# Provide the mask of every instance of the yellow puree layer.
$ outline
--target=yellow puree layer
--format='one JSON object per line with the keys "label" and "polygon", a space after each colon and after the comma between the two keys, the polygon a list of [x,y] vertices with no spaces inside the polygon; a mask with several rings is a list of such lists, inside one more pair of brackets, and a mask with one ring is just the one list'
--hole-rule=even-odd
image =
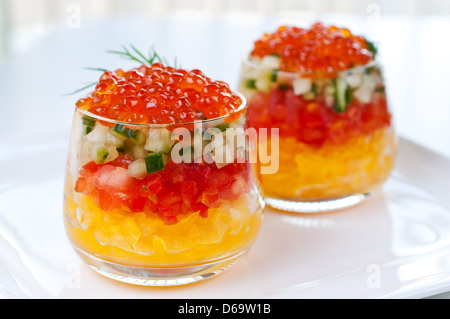
{"label": "yellow puree layer", "polygon": [[[99,208],[93,198],[79,194],[74,194],[69,184],[66,188],[65,201],[65,222],[68,235],[74,246],[92,255],[118,263],[140,266],[178,266],[197,264],[231,256],[244,250],[256,239],[260,226],[262,209],[256,204],[257,198],[248,194],[243,194],[234,202],[223,201],[220,207],[209,209],[207,218],[202,218],[197,211],[189,215],[174,225],[167,225],[155,214],[150,212],[132,213],[126,209],[117,209],[107,212]],[[250,207],[258,207],[251,211]],[[253,199],[254,203],[248,201]]]}
{"label": "yellow puree layer", "polygon": [[[279,171],[274,174],[262,175],[262,182],[264,193],[268,197],[291,200],[318,200],[338,198],[361,192],[369,191],[384,182],[388,177],[393,167],[396,150],[396,138],[392,128],[383,128],[369,135],[355,137],[341,145],[325,144],[320,147],[312,146],[299,142],[294,138],[279,138]],[[270,145],[259,145],[266,148],[270,150]]]}

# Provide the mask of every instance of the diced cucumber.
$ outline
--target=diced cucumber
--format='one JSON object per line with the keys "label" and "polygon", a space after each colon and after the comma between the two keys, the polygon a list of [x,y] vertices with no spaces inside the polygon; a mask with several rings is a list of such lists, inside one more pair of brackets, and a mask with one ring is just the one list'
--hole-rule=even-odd
{"label": "diced cucumber", "polygon": [[229,127],[232,128],[244,128],[245,124],[246,124],[247,118],[245,114],[243,114],[236,120],[230,123],[229,122]]}
{"label": "diced cucumber", "polygon": [[239,164],[245,162],[247,155],[247,151],[250,147],[250,137],[248,140],[244,128],[241,127],[234,130],[227,131],[225,136],[225,140],[228,152],[233,152],[234,156],[234,160],[237,160]]}
{"label": "diced cucumber", "polygon": [[312,90],[312,83],[311,79],[307,78],[296,78],[293,82],[293,90],[295,95],[302,95]]}
{"label": "diced cucumber", "polygon": [[332,84],[334,85],[327,84],[324,89],[324,93],[325,103],[330,107],[332,107],[335,103],[336,89],[334,83]]}
{"label": "diced cucumber", "polygon": [[271,82],[277,82],[278,74],[278,69],[273,69],[269,74],[268,80]]}
{"label": "diced cucumber", "polygon": [[108,127],[104,126],[99,123],[97,123],[92,131],[85,136],[84,139],[85,140],[92,143],[104,143],[106,140],[107,135],[108,131]]}
{"label": "diced cucumber", "polygon": [[90,160],[92,160],[98,165],[104,164],[109,155],[108,149],[104,143],[90,143],[88,144],[87,145],[87,151],[89,155]]}
{"label": "diced cucumber", "polygon": [[122,148],[124,142],[127,138],[122,135],[113,133],[112,129],[109,129],[106,135],[106,137],[105,141],[107,144],[115,146],[117,148]]}
{"label": "diced cucumber", "polygon": [[89,116],[86,115],[82,117],[82,123],[87,126],[91,126],[91,127],[95,126],[96,121],[95,120],[95,119]]}
{"label": "diced cucumber", "polygon": [[263,58],[262,58],[260,63],[265,67],[274,69],[278,69],[280,65],[281,60],[279,56],[276,56],[271,54],[271,55],[266,56]]}
{"label": "diced cucumber", "polygon": [[223,122],[225,123],[222,123],[215,127],[221,130],[222,132],[226,131],[226,129],[230,127],[229,123]]}
{"label": "diced cucumber", "polygon": [[256,79],[248,79],[244,81],[244,84],[245,88],[250,89],[256,89]]}
{"label": "diced cucumber", "polygon": [[121,144],[117,144],[119,140],[123,142],[125,141],[129,144],[139,145],[143,146],[146,142],[147,138],[146,134],[144,130],[135,129],[131,129],[121,124],[117,124],[110,129],[110,135],[112,135],[111,139],[116,138],[116,145],[121,148]]}
{"label": "diced cucumber", "polygon": [[312,85],[311,89],[314,94],[317,95],[320,93],[320,86],[316,83],[313,82]]}
{"label": "diced cucumber", "polygon": [[135,137],[134,135],[133,141],[138,145],[142,145],[142,146],[146,144],[147,139],[147,135],[145,131],[143,130],[136,130]]}
{"label": "diced cucumber", "polygon": [[[82,142],[86,151],[89,155],[89,159],[96,161],[97,164],[102,164],[113,159],[118,156],[117,148],[123,148],[123,139],[111,134],[111,130],[107,127],[97,122],[93,130],[83,137]],[[108,153],[107,159],[102,159],[102,153]],[[100,151],[102,147],[107,151]],[[99,150],[99,153],[96,151]]]}
{"label": "diced cucumber", "polygon": [[362,103],[368,103],[371,101],[372,95],[377,85],[377,78],[376,80],[377,75],[365,74],[364,73],[362,80],[362,84],[356,91],[355,89],[354,96]]}
{"label": "diced cucumber", "polygon": [[351,100],[351,91],[345,79],[346,78],[336,78],[335,81],[336,99],[336,103],[334,107],[335,111],[339,113],[342,113],[346,111],[347,107]]}
{"label": "diced cucumber", "polygon": [[90,117],[86,115],[82,117],[82,122],[85,128],[84,131],[84,135],[86,135],[90,133],[94,128],[96,123],[95,119]]}
{"label": "diced cucumber", "polygon": [[175,141],[171,139],[172,133],[163,127],[162,129],[150,129],[149,132],[148,137],[145,144],[144,149],[151,152],[158,153],[162,152],[163,153],[168,153],[175,142]]}
{"label": "diced cucumber", "polygon": [[379,93],[383,93],[384,95],[385,91],[385,87],[384,86],[380,86],[375,88],[375,92]]}
{"label": "diced cucumber", "polygon": [[271,82],[266,78],[260,78],[255,81],[256,90],[257,90],[261,92],[269,92],[271,86]]}
{"label": "diced cucumber", "polygon": [[313,100],[316,96],[316,94],[312,91],[310,91],[304,94],[303,95],[303,99],[306,100]]}
{"label": "diced cucumber", "polygon": [[278,69],[268,69],[270,70],[262,69],[256,69],[251,72],[249,72],[244,75],[244,79],[242,83],[242,88],[249,90],[255,90],[263,92],[268,92],[271,88],[272,84],[277,81],[277,77]]}
{"label": "diced cucumber", "polygon": [[362,85],[367,87],[371,89],[372,90],[374,90],[377,85],[379,78],[377,74],[364,74],[363,77],[363,81]]}
{"label": "diced cucumber", "polygon": [[136,130],[131,129],[121,124],[117,124],[113,127],[112,132],[114,132],[114,133],[127,138],[136,138],[137,134],[138,131]]}
{"label": "diced cucumber", "polygon": [[363,85],[364,86],[360,86],[354,93],[355,98],[356,98],[362,103],[370,103],[372,97],[373,91],[371,88]]}
{"label": "diced cucumber", "polygon": [[362,74],[356,73],[352,74],[348,74],[350,75],[346,76],[346,80],[350,87],[353,88],[359,87],[362,83],[363,82],[363,78]]}
{"label": "diced cucumber", "polygon": [[144,158],[148,155],[149,151],[145,149],[143,145],[139,145],[135,143],[133,139],[127,139],[123,144],[123,152],[129,155],[135,159],[135,160]]}
{"label": "diced cucumber", "polygon": [[142,145],[133,145],[132,148],[132,154],[134,159],[143,159],[147,156],[149,152],[142,147]]}
{"label": "diced cucumber", "polygon": [[[192,155],[192,160],[193,158],[195,164],[201,162],[201,159],[203,155],[203,151],[204,147],[208,144],[209,141],[203,139],[203,133],[202,129],[195,129],[191,144],[193,147],[191,151]],[[223,125],[225,124],[228,125],[228,123],[224,123],[220,125]],[[226,127],[221,127],[225,130],[226,130]],[[184,154],[184,149],[182,149],[182,153]]]}
{"label": "diced cucumber", "polygon": [[97,164],[103,164],[108,156],[109,156],[109,153],[105,147],[103,147],[98,149],[97,148],[96,154],[96,158],[95,160]]}
{"label": "diced cucumber", "polygon": [[276,80],[279,86],[285,86],[292,87],[293,81],[298,77],[294,77],[292,74],[292,73],[282,71],[278,71],[276,75]]}
{"label": "diced cucumber", "polygon": [[193,156],[195,156],[194,152],[194,148],[190,145],[182,148],[180,152],[180,156],[182,156],[184,161],[187,159],[192,162]]}
{"label": "diced cucumber", "polygon": [[366,42],[370,51],[371,51],[375,59],[375,57],[376,57],[378,53],[378,49],[374,43],[375,42],[370,41],[366,39]]}
{"label": "diced cucumber", "polygon": [[325,94],[328,95],[333,95],[333,97],[336,93],[336,88],[334,84],[332,85],[327,85],[325,88]]}
{"label": "diced cucumber", "polygon": [[229,164],[234,161],[234,155],[230,162],[227,157],[231,154],[235,155],[231,145],[227,144],[226,141],[221,145],[217,145],[215,149],[214,150],[214,154],[212,154],[212,158],[213,158],[217,168],[221,169]]}
{"label": "diced cucumber", "polygon": [[135,178],[140,180],[146,177],[147,175],[147,170],[146,163],[145,159],[139,159],[131,163],[128,167],[128,175]]}
{"label": "diced cucumber", "polygon": [[146,170],[148,174],[151,174],[159,171],[164,170],[166,162],[166,156],[161,152],[159,153],[151,153],[145,157]]}

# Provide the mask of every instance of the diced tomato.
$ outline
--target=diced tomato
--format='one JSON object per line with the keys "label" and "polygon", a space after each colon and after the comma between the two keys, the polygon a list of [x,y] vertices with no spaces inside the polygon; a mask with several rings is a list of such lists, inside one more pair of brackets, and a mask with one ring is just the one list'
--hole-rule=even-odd
{"label": "diced tomato", "polygon": [[344,143],[353,137],[370,133],[376,130],[390,125],[391,118],[385,98],[381,97],[367,104],[360,104],[355,98],[344,113],[337,113],[320,98],[310,101],[305,100],[302,96],[296,96],[291,89],[287,90],[274,89],[270,93],[256,92],[249,101],[249,126],[255,128],[279,128],[281,137],[294,137],[300,142],[311,145],[319,146],[327,141],[337,144]]}
{"label": "diced tomato", "polygon": [[132,212],[140,212],[144,211],[148,198],[140,196],[134,196],[130,198],[128,202],[128,206]]}
{"label": "diced tomato", "polygon": [[95,172],[100,166],[95,163],[95,161],[90,161],[92,162],[89,162],[82,167],[85,170],[91,172]]}
{"label": "diced tomato", "polygon": [[131,162],[131,157],[122,154],[116,161],[102,165],[98,165],[93,162],[86,164],[80,171],[80,175],[75,186],[75,191],[93,197],[102,210],[108,211],[126,206],[133,213],[149,210],[156,213],[168,224],[178,223],[178,215],[199,212],[203,218],[208,218],[208,209],[212,207],[219,207],[221,199],[231,200],[245,191],[244,189],[237,194],[233,190],[232,184],[236,181],[236,176],[245,181],[249,173],[248,163],[232,163],[219,170],[215,164],[199,163],[190,164],[169,162],[164,170],[150,175],[141,180],[128,176],[127,164]]}
{"label": "diced tomato", "polygon": [[141,181],[137,183],[137,190],[136,190],[141,196],[148,197],[157,195],[162,189],[163,187],[163,182],[160,175],[156,173],[149,175]]}
{"label": "diced tomato", "polygon": [[224,171],[222,170],[216,170],[211,173],[211,176],[205,188],[205,193],[211,195],[219,193],[225,188],[231,185],[231,183],[235,180],[233,176],[231,176]]}
{"label": "diced tomato", "polygon": [[76,192],[83,193],[86,189],[88,185],[88,183],[85,177],[81,176],[80,176],[77,181],[75,186],[74,189]]}
{"label": "diced tomato", "polygon": [[127,154],[119,153],[119,155],[116,159],[109,163],[110,165],[118,167],[127,168],[134,160],[131,156]]}
{"label": "diced tomato", "polygon": [[128,169],[120,167],[116,167],[109,165],[103,166],[93,174],[93,181],[97,188],[106,190],[110,190],[112,193],[120,191],[126,192],[130,191],[133,187],[135,180],[134,178],[128,175]]}
{"label": "diced tomato", "polygon": [[180,193],[181,197],[184,207],[186,207],[190,210],[192,210],[196,201],[198,194],[198,190],[197,183],[194,181],[186,181],[183,185],[183,186]]}
{"label": "diced tomato", "polygon": [[209,207],[203,203],[202,202],[198,202],[195,204],[194,211],[199,211],[200,216],[204,218],[207,218],[208,216],[208,211]]}

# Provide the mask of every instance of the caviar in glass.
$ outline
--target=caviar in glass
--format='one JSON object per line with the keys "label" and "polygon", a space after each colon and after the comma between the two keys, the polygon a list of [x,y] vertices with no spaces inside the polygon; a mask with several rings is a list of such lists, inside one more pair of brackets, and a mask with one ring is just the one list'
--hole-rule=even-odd
{"label": "caviar in glass", "polygon": [[[143,85],[157,67],[142,67],[140,81],[130,79],[134,76],[120,70],[104,75],[102,79],[113,78],[116,86],[112,91],[100,82],[95,92],[77,102],[66,169],[64,196],[64,217],[67,234],[75,250],[89,266],[105,276],[128,283],[147,286],[169,286],[187,284],[212,277],[234,264],[251,247],[259,232],[264,204],[260,190],[256,164],[235,155],[231,160],[221,162],[205,149],[217,137],[225,139],[230,128],[246,128],[246,99],[235,92],[232,97],[239,97],[240,104],[233,106],[220,104],[222,108],[230,108],[227,114],[215,117],[214,107],[209,106],[210,119],[196,108],[199,119],[182,121],[191,110],[186,107],[181,114],[176,106],[165,106],[158,100],[157,111],[136,111],[144,120],[139,123],[131,121],[132,113],[120,114],[119,120],[105,114],[114,114],[115,108],[101,101],[121,98],[121,86]],[[202,96],[202,87],[196,89],[183,87],[183,79],[196,73],[203,78],[200,72],[188,73],[170,69],[168,73],[175,73],[180,85],[172,86],[174,97],[201,92],[184,105],[194,105]],[[149,94],[149,87],[142,91],[143,98],[162,96],[162,92]],[[154,78],[152,83],[173,84],[170,79],[163,80]],[[211,130],[216,134],[212,140],[203,137]],[[168,124],[156,123],[160,118],[173,121]],[[155,107],[151,101],[146,103],[150,110]],[[122,99],[133,99],[135,96],[126,96]],[[111,91],[119,92],[115,97]],[[189,78],[186,83],[193,84]]]}
{"label": "caviar in glass", "polygon": [[[393,168],[397,145],[391,113],[389,109],[381,66],[374,57],[374,45],[360,37],[352,36],[349,30],[317,24],[308,29],[281,27],[274,34],[266,35],[255,43],[255,50],[243,61],[239,89],[248,100],[249,125],[254,128],[279,128],[279,168],[277,173],[262,175],[262,182],[266,203],[274,208],[286,211],[302,213],[328,212],[353,206],[365,200],[387,180]],[[351,57],[349,51],[342,51],[346,44],[355,50]],[[263,148],[271,148],[266,145],[259,145]],[[289,56],[289,50],[294,52]]]}

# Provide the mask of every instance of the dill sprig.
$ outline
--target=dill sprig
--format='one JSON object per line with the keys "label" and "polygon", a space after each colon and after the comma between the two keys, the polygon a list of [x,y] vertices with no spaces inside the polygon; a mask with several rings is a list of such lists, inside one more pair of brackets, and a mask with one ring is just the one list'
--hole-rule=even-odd
{"label": "dill sprig", "polygon": [[62,96],[70,96],[81,92],[91,87],[96,86],[98,82],[90,82],[89,84],[79,89],[77,89],[77,90],[70,93],[63,94]]}
{"label": "dill sprig", "polygon": [[[147,57],[134,46],[130,44],[131,51],[126,46],[122,45],[122,51],[116,50],[107,50],[106,52],[118,55],[126,59],[137,62],[142,65],[152,66],[155,63],[162,63],[168,66],[171,65],[166,58],[158,54],[152,46]],[[81,92],[97,84],[97,82],[92,82],[87,85],[73,92],[62,95],[64,96],[68,96],[76,94]],[[86,67],[85,69],[93,71],[98,71],[104,73],[110,70],[104,68],[90,67]],[[173,66],[175,68],[182,68],[178,63],[177,59],[175,56]]]}
{"label": "dill sprig", "polygon": [[84,69],[94,71],[99,71],[103,73],[107,72],[108,71],[110,70],[103,68],[99,68],[87,67]]}
{"label": "dill sprig", "polygon": [[[166,58],[158,54],[154,48],[152,47],[149,52],[148,56],[146,56],[134,46],[130,45],[131,50],[126,47],[127,46],[122,46],[122,51],[113,50],[109,50],[106,52],[119,55],[124,58],[130,60],[140,63],[140,64],[150,66],[157,62],[162,63],[166,65],[171,65]],[[174,62],[172,66],[179,69],[178,62],[175,56]]]}

